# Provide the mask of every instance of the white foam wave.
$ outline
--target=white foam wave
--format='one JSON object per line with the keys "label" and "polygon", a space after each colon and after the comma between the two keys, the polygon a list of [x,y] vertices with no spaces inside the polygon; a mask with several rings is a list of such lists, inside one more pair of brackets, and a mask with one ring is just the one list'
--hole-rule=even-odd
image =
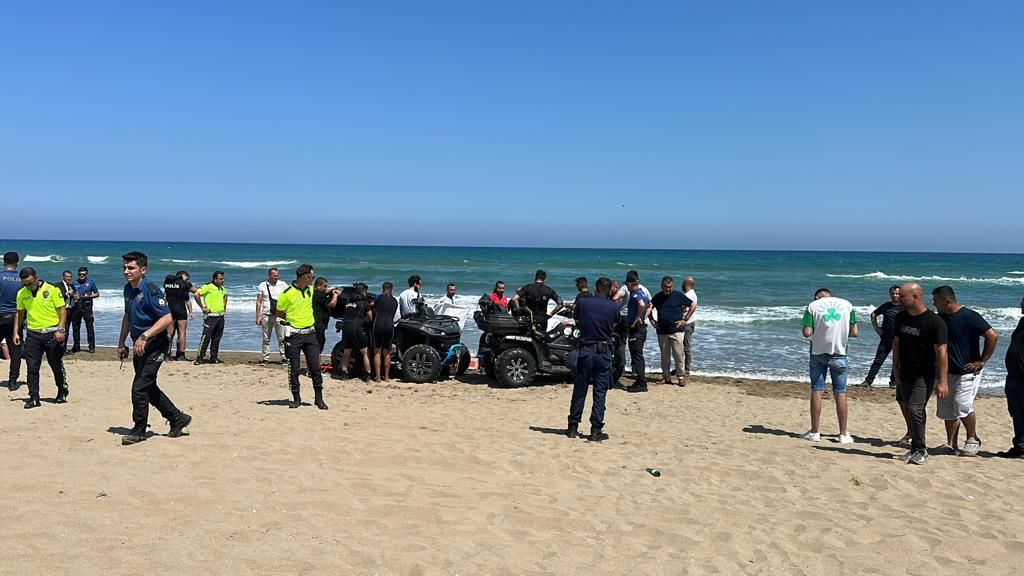
{"label": "white foam wave", "polygon": [[88,262],[94,264],[101,264],[106,263],[109,257],[107,256],[87,256]]}
{"label": "white foam wave", "polygon": [[1011,271],[1007,273],[1010,274],[1024,275],[1024,271]]}
{"label": "white foam wave", "polygon": [[52,255],[40,256],[27,255],[22,259],[26,262],[60,262],[64,261],[64,257],[60,255],[56,254],[50,254]]}
{"label": "white foam wave", "polygon": [[200,260],[180,259],[161,259],[161,261],[165,262],[183,264],[187,264],[200,262]]}
{"label": "white foam wave", "polygon": [[279,260],[277,261],[215,261],[214,263],[232,267],[245,268],[255,268],[266,267],[283,266],[297,263],[297,260]]}
{"label": "white foam wave", "polygon": [[849,278],[853,279],[870,278],[882,280],[901,281],[955,282],[972,283],[987,283],[1001,285],[1017,285],[1024,284],[1024,277],[1016,278],[1011,277],[989,278],[976,278],[963,276],[957,277],[933,276],[893,275],[878,271],[867,274],[825,274],[830,278]]}

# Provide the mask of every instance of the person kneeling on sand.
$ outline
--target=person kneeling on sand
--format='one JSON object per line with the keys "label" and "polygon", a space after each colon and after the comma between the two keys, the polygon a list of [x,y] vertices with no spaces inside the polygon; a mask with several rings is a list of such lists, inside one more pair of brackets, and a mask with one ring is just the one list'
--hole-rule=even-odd
{"label": "person kneeling on sand", "polygon": [[847,343],[849,337],[857,337],[859,333],[855,311],[850,301],[832,296],[829,290],[822,288],[815,292],[814,301],[807,306],[802,319],[802,335],[811,339],[810,362],[809,366],[811,385],[810,407],[811,429],[800,437],[812,441],[820,441],[819,423],[825,386],[826,372],[830,372],[840,434],[839,442],[845,444],[853,443],[853,438],[848,434],[847,425],[848,409],[846,395],[848,372]]}

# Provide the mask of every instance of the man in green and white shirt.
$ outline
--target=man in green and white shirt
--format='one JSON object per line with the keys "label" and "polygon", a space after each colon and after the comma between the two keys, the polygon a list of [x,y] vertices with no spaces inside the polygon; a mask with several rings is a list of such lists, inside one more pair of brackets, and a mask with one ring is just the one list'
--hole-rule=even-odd
{"label": "man in green and white shirt", "polygon": [[853,443],[853,438],[847,433],[847,419],[848,413],[846,397],[848,374],[847,344],[849,338],[859,336],[855,310],[849,301],[835,297],[826,289],[819,289],[814,296],[815,300],[806,307],[802,320],[802,335],[811,340],[809,371],[811,383],[811,429],[800,437],[812,441],[820,441],[819,423],[825,384],[826,374],[830,372],[840,434],[839,442],[843,444]]}

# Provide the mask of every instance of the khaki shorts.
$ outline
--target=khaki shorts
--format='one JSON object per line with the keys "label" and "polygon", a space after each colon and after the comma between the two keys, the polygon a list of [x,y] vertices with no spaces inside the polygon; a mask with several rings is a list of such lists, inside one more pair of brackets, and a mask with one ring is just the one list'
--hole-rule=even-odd
{"label": "khaki shorts", "polygon": [[936,416],[943,420],[954,420],[965,417],[974,412],[974,401],[977,395],[983,371],[973,374],[948,374],[947,381],[949,392],[945,400],[937,400],[936,409]]}

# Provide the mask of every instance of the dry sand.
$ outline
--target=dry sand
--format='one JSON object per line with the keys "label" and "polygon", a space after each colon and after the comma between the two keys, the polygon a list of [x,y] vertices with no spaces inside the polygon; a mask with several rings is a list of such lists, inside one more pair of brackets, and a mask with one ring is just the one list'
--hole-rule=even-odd
{"label": "dry sand", "polygon": [[[154,436],[142,444],[122,448],[119,437],[130,427],[130,364],[122,371],[107,349],[94,360],[69,358],[70,403],[54,406],[52,381],[43,367],[43,408],[23,411],[24,386],[0,406],[0,523],[5,533],[0,554],[1,574],[403,574],[417,575],[588,574],[1014,574],[1024,557],[1024,518],[1020,515],[1024,462],[990,457],[1008,446],[1010,424],[1002,398],[980,397],[977,408],[984,445],[981,457],[932,456],[924,467],[908,466],[893,457],[904,451],[888,443],[904,431],[889,389],[851,392],[851,431],[858,443],[839,446],[829,397],[823,416],[823,441],[816,444],[795,438],[807,428],[806,386],[697,378],[689,387],[653,386],[648,394],[609,393],[606,430],[612,439],[599,445],[563,437],[570,387],[559,382],[512,390],[490,388],[479,376],[427,385],[326,380],[328,413],[309,406],[290,411],[283,367],[259,368],[245,355],[222,367],[169,362],[160,373],[161,385],[181,408],[195,416],[190,435],[172,440],[158,414],[150,416]],[[942,444],[941,422],[929,419],[929,445]],[[312,399],[309,379],[301,379],[305,399]],[[661,469],[661,478],[645,473],[647,466]]]}

